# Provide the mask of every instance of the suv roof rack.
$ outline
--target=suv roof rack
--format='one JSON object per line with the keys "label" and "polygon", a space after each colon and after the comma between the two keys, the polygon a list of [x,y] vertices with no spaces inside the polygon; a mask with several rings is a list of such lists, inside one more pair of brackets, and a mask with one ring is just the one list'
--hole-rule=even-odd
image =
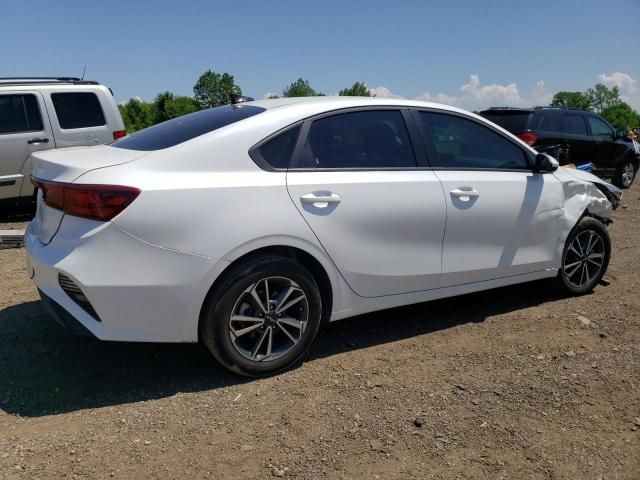
{"label": "suv roof rack", "polygon": [[6,86],[21,85],[35,85],[58,84],[92,85],[99,85],[99,82],[91,80],[84,80],[77,77],[39,77],[24,76],[20,77],[0,77],[0,85]]}

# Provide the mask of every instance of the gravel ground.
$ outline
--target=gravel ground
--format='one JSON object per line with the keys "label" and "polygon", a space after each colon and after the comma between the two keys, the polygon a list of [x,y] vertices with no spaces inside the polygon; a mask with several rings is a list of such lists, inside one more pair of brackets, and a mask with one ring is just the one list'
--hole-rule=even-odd
{"label": "gravel ground", "polygon": [[591,479],[640,478],[640,240],[640,184],[627,193],[611,227],[615,250],[609,272],[611,285],[579,298],[561,298],[550,292],[545,283],[527,284],[363,316],[329,325],[318,339],[306,363],[298,369],[272,378],[252,381],[232,376],[216,365],[202,346],[103,343],[71,336],[47,318],[24,271],[25,254],[22,249],[0,250],[0,478],[211,478],[222,479],[283,477],[300,479],[419,478],[466,478]]}

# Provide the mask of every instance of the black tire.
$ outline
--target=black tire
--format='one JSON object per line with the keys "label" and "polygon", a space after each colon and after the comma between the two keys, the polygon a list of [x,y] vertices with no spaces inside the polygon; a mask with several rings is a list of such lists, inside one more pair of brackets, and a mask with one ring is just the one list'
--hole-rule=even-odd
{"label": "black tire", "polygon": [[626,159],[621,165],[617,167],[615,176],[612,183],[617,187],[625,189],[629,188],[632,184],[635,178],[637,171],[636,167],[637,163],[630,159]]}
{"label": "black tire", "polygon": [[[233,268],[209,295],[203,307],[200,323],[200,336],[211,353],[226,368],[238,374],[253,377],[269,376],[290,368],[300,362],[309,349],[317,334],[321,323],[322,307],[320,292],[312,275],[301,265],[288,257],[267,255],[252,258]],[[275,306],[280,298],[297,299],[299,294],[303,299],[280,315],[289,315],[291,311],[306,318],[303,328],[297,330],[279,322],[278,314],[265,311],[247,290],[255,285],[255,292],[264,307],[265,302],[264,279],[272,285],[266,287]],[[247,326],[257,325],[259,315],[264,318],[263,324],[250,332],[235,336],[232,331],[239,332]],[[236,318],[252,318],[251,323],[240,323],[244,328],[232,327],[232,314]],[[256,359],[246,358],[254,352],[243,349],[243,343],[251,342],[254,347],[260,341],[256,351]],[[283,347],[277,357],[271,354],[271,344],[276,345],[276,339],[282,341]],[[289,297],[284,296],[287,280],[293,291]],[[287,342],[291,343],[290,349],[285,352]],[[239,308],[245,309],[241,314],[236,313]],[[289,304],[291,300],[283,300],[282,304]]]}
{"label": "black tire", "polygon": [[[590,292],[599,284],[607,269],[611,252],[611,244],[608,230],[602,222],[591,217],[583,217],[576,225],[570,233],[563,248],[562,263],[561,268],[555,280],[556,287],[564,294],[579,295]],[[597,238],[593,240],[593,246],[588,250],[592,238],[591,234],[595,234]],[[600,253],[602,254],[600,267],[596,265]]]}

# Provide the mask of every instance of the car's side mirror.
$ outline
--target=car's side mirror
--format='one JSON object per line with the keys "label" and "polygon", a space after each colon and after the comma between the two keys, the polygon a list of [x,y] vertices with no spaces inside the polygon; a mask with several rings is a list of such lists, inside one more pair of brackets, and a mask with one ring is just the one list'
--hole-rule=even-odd
{"label": "car's side mirror", "polygon": [[623,139],[627,137],[626,130],[624,129],[617,129],[615,133],[615,139]]}
{"label": "car's side mirror", "polygon": [[533,169],[534,173],[549,173],[555,171],[560,166],[557,160],[549,155],[542,153],[538,153],[535,158],[534,167]]}

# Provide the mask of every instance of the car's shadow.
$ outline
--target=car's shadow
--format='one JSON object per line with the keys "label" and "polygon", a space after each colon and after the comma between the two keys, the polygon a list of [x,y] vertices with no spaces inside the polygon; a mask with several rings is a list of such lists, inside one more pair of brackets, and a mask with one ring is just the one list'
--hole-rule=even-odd
{"label": "car's shadow", "polygon": [[[187,344],[132,344],[103,342],[71,335],[49,319],[39,303],[34,301],[9,307],[0,311],[0,410],[23,416],[39,416],[166,397],[177,393],[210,390],[251,381],[231,374],[215,363],[203,346]],[[361,316],[327,325],[316,341],[308,358],[309,362],[338,353],[387,343],[424,334],[470,322],[482,322],[488,317],[557,299],[545,283],[531,283],[501,289],[394,309]]]}

